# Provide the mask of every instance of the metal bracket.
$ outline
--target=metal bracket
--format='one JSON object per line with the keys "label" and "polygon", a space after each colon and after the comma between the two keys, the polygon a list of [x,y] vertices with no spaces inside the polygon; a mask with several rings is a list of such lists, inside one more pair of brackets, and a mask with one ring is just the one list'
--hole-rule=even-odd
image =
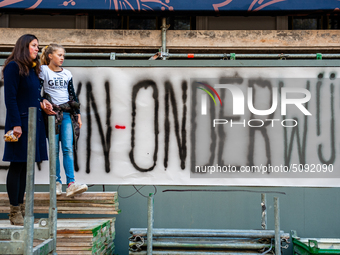
{"label": "metal bracket", "polygon": [[322,53],[316,53],[316,59],[318,60],[322,60]]}
{"label": "metal bracket", "polygon": [[138,235],[134,237],[130,237],[129,240],[131,241],[129,245],[129,250],[134,252],[138,252],[142,250],[142,248],[141,248],[144,244],[145,242],[143,237]]}
{"label": "metal bracket", "polygon": [[39,221],[39,227],[44,228],[48,228],[49,226],[49,219],[45,218],[41,218]]}
{"label": "metal bracket", "polygon": [[12,230],[11,237],[11,241],[23,241],[25,239],[24,230],[14,230],[13,232]]}
{"label": "metal bracket", "polygon": [[163,28],[167,30],[170,28],[170,24],[164,26],[163,25],[159,28],[162,29],[163,29]]}
{"label": "metal bracket", "polygon": [[163,60],[169,58],[169,50],[168,48],[166,52],[164,52],[162,46],[160,49],[160,52],[157,53],[161,54],[158,56],[163,59]]}
{"label": "metal bracket", "polygon": [[115,52],[111,52],[110,55],[110,60],[116,60],[116,53]]}
{"label": "metal bracket", "polygon": [[230,60],[236,60],[236,54],[234,53],[230,53]]}
{"label": "metal bracket", "polygon": [[282,53],[279,55],[280,60],[286,60],[287,55],[286,55]]}

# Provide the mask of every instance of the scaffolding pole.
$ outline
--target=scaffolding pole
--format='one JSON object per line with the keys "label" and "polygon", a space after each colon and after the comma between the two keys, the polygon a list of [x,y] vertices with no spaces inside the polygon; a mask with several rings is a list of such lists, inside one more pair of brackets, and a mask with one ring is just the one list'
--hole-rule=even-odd
{"label": "scaffolding pole", "polygon": [[25,237],[24,255],[32,255],[33,253],[34,224],[34,215],[33,211],[34,199],[34,177],[35,171],[36,137],[36,126],[37,112],[37,108],[33,107],[29,108],[28,133],[27,169],[26,197],[25,213],[24,224],[24,231],[26,238]]}
{"label": "scaffolding pole", "polygon": [[50,195],[49,218],[49,239],[53,239],[54,245],[52,254],[58,254],[56,253],[57,231],[57,212],[56,189],[56,150],[55,143],[56,145],[55,136],[55,116],[53,115],[48,117],[48,124],[49,146],[49,156],[50,178]]}
{"label": "scaffolding pole", "polygon": [[154,210],[153,206],[154,202],[154,194],[152,193],[150,193],[148,199],[148,219],[147,238],[147,255],[152,255],[153,247],[153,230],[154,214],[153,210]]}

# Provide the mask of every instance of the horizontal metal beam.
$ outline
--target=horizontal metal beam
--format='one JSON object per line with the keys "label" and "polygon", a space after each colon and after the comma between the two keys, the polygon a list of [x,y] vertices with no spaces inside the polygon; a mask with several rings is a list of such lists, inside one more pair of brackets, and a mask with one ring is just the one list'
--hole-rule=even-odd
{"label": "horizontal metal beam", "polygon": [[[173,251],[169,250],[154,250],[153,253],[153,255],[199,255],[258,255],[262,253],[244,252],[239,252],[235,251],[231,252],[227,251],[221,251],[215,252],[217,251],[211,251],[203,250],[205,251],[200,250],[196,251],[180,250]],[[141,251],[137,252],[129,251],[129,255],[145,255],[148,253],[145,251]]]}
{"label": "horizontal metal beam", "polygon": [[[184,53],[163,53],[162,57],[163,56],[167,58],[189,58],[226,59],[316,59],[320,58],[327,59],[340,59],[340,54],[323,54],[319,53],[315,54],[235,54],[231,53],[215,54],[204,54],[200,53],[196,54]],[[114,54],[115,59],[124,58],[149,58],[155,55],[154,53],[67,53],[65,57],[76,58],[103,58],[110,59]],[[7,57],[12,53],[8,52],[0,52],[0,57]]]}
{"label": "horizontal metal beam", "polygon": [[[96,60],[81,59],[75,60],[69,59],[64,62],[63,66],[66,67],[214,67],[218,68],[223,67],[243,67],[241,68],[250,67],[340,67],[340,60],[317,60],[313,61],[309,60],[240,60],[227,61],[215,60],[175,60],[161,61],[139,60],[123,60],[115,61],[98,59]],[[0,70],[5,61],[6,60],[0,58]]]}
{"label": "horizontal metal beam", "polygon": [[24,250],[23,248],[24,244],[24,242],[22,241],[14,241],[16,242],[8,241],[1,241],[0,244],[0,254],[23,254]]}
{"label": "horizontal metal beam", "polygon": [[[10,227],[6,228],[1,228],[0,233],[0,240],[12,239],[11,238],[12,232],[14,231],[23,230],[23,227],[19,228],[20,227]],[[40,227],[35,227],[34,230],[34,239],[48,239],[49,237],[49,232],[48,228]]]}
{"label": "horizontal metal beam", "polygon": [[[170,242],[172,241],[167,242],[153,241],[153,244],[152,244],[154,248],[187,248],[198,249],[207,248],[212,249],[210,248],[217,249],[233,249],[254,250],[258,250],[266,248],[269,248],[273,245],[269,244],[256,243],[246,242],[238,242],[236,241],[232,242],[228,242],[206,243],[184,242]],[[134,242],[130,242],[128,246],[132,247],[136,245],[140,247],[146,247],[147,245],[146,243],[142,244]]]}
{"label": "horizontal metal beam", "polygon": [[[253,238],[274,238],[275,234],[275,230],[220,230],[188,229],[153,229],[153,236],[156,237],[215,237],[232,237]],[[147,235],[147,228],[133,228],[129,230],[132,235],[145,236]],[[280,235],[284,238],[289,238],[289,233],[284,233],[282,230]]]}
{"label": "horizontal metal beam", "polygon": [[[160,61],[138,60],[122,60],[118,61],[104,60],[83,60],[65,60],[63,65],[66,69],[66,67],[217,67],[215,68],[224,67],[270,67],[340,67],[340,60],[317,60],[313,61],[307,60],[238,60],[229,61],[211,60],[176,60]],[[5,59],[0,59],[0,67],[4,64]]]}

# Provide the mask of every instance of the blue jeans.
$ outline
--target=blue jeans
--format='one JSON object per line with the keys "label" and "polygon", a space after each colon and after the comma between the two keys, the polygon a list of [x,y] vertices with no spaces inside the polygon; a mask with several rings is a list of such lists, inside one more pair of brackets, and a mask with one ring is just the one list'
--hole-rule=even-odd
{"label": "blue jeans", "polygon": [[63,164],[66,176],[67,185],[68,184],[75,181],[74,172],[74,168],[73,145],[73,130],[72,121],[69,113],[63,111],[63,118],[62,123],[60,127],[60,133],[56,135],[56,172],[57,182],[62,183],[60,173],[59,149],[59,140],[61,143],[63,158]]}

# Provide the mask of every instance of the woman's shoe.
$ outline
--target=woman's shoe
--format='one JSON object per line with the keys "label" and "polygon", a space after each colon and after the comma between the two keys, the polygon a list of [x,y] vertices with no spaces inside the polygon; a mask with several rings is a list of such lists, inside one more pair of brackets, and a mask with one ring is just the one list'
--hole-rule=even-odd
{"label": "woman's shoe", "polygon": [[19,225],[23,226],[24,224],[24,220],[22,216],[22,213],[20,209],[20,206],[16,206],[10,205],[10,210],[9,219],[12,225]]}
{"label": "woman's shoe", "polygon": [[19,205],[23,219],[25,216],[25,204],[19,204]]}

